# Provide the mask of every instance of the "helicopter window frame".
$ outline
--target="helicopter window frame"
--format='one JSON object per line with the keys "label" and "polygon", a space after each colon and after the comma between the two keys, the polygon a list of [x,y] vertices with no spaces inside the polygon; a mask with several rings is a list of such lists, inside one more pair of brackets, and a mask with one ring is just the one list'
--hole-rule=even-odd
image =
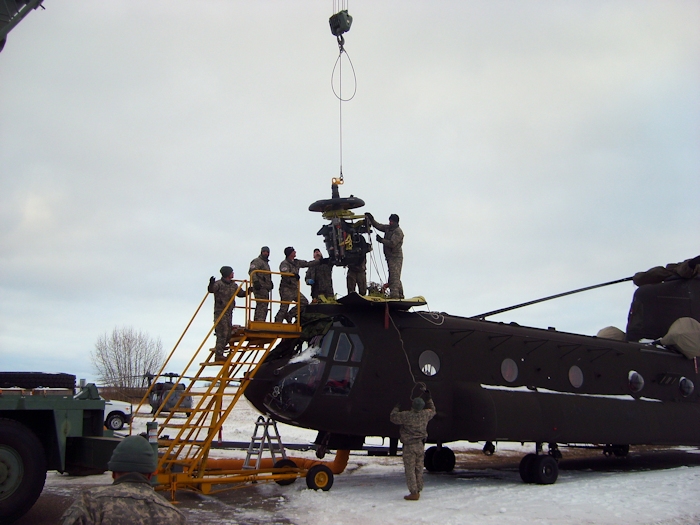
{"label": "helicopter window frame", "polygon": [[349,396],[356,381],[359,369],[357,366],[339,365],[333,365],[330,370],[322,391],[322,395],[345,397]]}
{"label": "helicopter window frame", "polygon": [[335,333],[335,331],[331,329],[326,334],[323,339],[320,350],[316,356],[319,357],[328,357],[331,348]]}
{"label": "helicopter window frame", "polygon": [[433,377],[439,373],[441,366],[441,360],[437,353],[431,350],[425,350],[420,355],[418,360],[419,368],[424,375],[428,377]]}
{"label": "helicopter window frame", "polygon": [[514,383],[517,379],[519,374],[519,370],[516,361],[510,358],[506,358],[502,361],[500,369],[501,373],[504,380],[509,383]]}
{"label": "helicopter window frame", "polygon": [[350,358],[353,347],[350,339],[347,333],[340,331],[337,342],[335,346],[334,361],[339,362],[348,362]]}
{"label": "helicopter window frame", "polygon": [[360,363],[362,359],[364,348],[364,346],[358,333],[349,333],[348,335],[353,348],[351,356],[350,361],[354,363]]}

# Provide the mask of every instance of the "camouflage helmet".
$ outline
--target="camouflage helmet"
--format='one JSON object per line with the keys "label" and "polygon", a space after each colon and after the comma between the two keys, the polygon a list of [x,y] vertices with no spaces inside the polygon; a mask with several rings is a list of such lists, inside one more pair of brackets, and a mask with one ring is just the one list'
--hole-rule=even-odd
{"label": "camouflage helmet", "polygon": [[156,458],[152,447],[148,440],[139,435],[126,437],[122,442],[120,442],[114,450],[108,465],[109,470],[116,472],[137,472],[146,474],[155,472],[157,467]]}

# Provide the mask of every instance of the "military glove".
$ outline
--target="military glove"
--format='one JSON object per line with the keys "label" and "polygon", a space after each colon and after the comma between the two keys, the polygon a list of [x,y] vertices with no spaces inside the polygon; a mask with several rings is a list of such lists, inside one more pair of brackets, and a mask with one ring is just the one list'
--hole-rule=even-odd
{"label": "military glove", "polygon": [[371,220],[373,220],[374,219],[372,214],[368,212],[366,212],[365,215],[365,217]]}
{"label": "military glove", "polygon": [[211,276],[209,281],[208,290],[210,293],[213,292],[213,288],[216,280],[215,277]]}
{"label": "military glove", "polygon": [[378,234],[376,235],[376,239],[379,243],[383,243],[384,239]]}
{"label": "military glove", "polygon": [[274,284],[272,283],[270,283],[270,290],[274,289]]}
{"label": "military glove", "polygon": [[300,276],[297,274],[295,274],[294,277],[297,281],[298,280],[300,279]]}
{"label": "military glove", "polygon": [[306,282],[309,285],[313,285],[315,283],[314,279],[307,279]]}

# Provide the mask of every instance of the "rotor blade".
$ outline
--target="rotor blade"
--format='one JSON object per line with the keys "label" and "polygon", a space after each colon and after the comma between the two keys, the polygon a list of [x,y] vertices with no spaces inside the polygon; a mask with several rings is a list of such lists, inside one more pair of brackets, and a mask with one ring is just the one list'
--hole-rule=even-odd
{"label": "rotor blade", "polygon": [[633,277],[629,277],[621,279],[586,287],[558,294],[531,301],[504,308],[469,317],[472,319],[478,319],[482,320],[487,317],[502,313],[523,307],[535,304],[549,300],[577,293],[614,284],[630,281],[634,278]]}

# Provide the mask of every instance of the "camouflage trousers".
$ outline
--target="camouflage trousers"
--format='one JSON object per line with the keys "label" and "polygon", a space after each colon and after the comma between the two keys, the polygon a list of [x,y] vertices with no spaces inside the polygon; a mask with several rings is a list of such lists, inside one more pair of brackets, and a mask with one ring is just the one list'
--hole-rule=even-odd
{"label": "camouflage trousers", "polygon": [[[216,339],[216,354],[223,354],[223,350],[229,343],[233,327],[232,326],[232,318],[233,312],[230,310],[225,313],[221,320],[215,329]],[[221,312],[214,311],[214,321],[215,323],[221,313]]]}
{"label": "camouflage trousers", "polygon": [[[289,323],[291,323],[293,318],[297,315],[297,308],[295,304],[289,311],[289,304],[281,304],[279,309],[275,317],[275,323],[281,323],[285,320]],[[280,296],[281,301],[296,302],[298,289],[279,286]],[[308,299],[302,294],[300,294],[300,306],[303,307],[309,304]]]}
{"label": "camouflage trousers", "polygon": [[423,488],[424,449],[424,445],[421,441],[416,443],[403,444],[402,454],[403,458],[404,468],[407,486],[411,493],[421,492]]}
{"label": "camouflage trousers", "polygon": [[346,278],[348,294],[355,291],[356,286],[359,294],[364,296],[367,292],[366,272],[362,270],[357,271],[349,268],[348,269]]}
{"label": "camouflage trousers", "polygon": [[389,281],[390,297],[396,299],[400,299],[404,298],[403,288],[401,281],[401,276],[403,257],[387,257],[387,262],[389,277]]}
{"label": "camouflage trousers", "polygon": [[270,296],[270,292],[264,288],[259,290],[254,290],[254,295],[255,299],[263,299],[266,301],[256,301],[256,304],[254,316],[254,321],[265,321],[267,316],[268,308],[269,303],[265,300],[269,300]]}

